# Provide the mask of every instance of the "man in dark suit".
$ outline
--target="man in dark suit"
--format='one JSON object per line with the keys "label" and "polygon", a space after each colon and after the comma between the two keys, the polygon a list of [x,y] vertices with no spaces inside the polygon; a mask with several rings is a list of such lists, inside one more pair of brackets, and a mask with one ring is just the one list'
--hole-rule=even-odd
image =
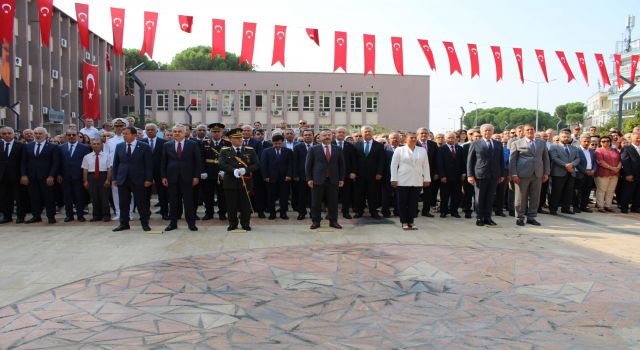
{"label": "man in dark suit", "polygon": [[267,207],[270,214],[269,219],[272,220],[276,218],[276,199],[279,199],[280,213],[280,218],[287,220],[288,202],[290,185],[293,175],[293,151],[284,147],[283,148],[284,138],[281,134],[277,134],[272,137],[272,147],[263,150],[260,161],[260,166],[261,172],[267,187],[268,201]]}
{"label": "man in dark suit", "polygon": [[75,205],[75,212],[79,222],[84,222],[85,199],[86,193],[83,185],[82,162],[85,155],[92,151],[87,145],[78,142],[78,131],[74,128],[70,128],[66,133],[68,142],[58,146],[61,158],[60,165],[60,175],[58,175],[58,183],[62,185],[64,195],[65,217],[64,222],[69,222],[74,220],[74,203]]}
{"label": "man in dark suit", "polygon": [[314,133],[311,129],[303,130],[302,137],[303,135],[303,142],[296,144],[293,150],[293,178],[297,185],[297,204],[298,220],[303,220],[307,213],[307,207],[309,206],[310,194],[310,189],[308,186],[305,171],[305,164],[308,150],[313,146]]}
{"label": "man in dark suit", "polygon": [[[267,207],[267,198],[266,189],[260,169],[257,169],[253,174],[253,187],[252,204],[253,208],[258,214],[258,218],[265,218],[265,211]],[[254,138],[254,129],[249,125],[244,125],[242,128],[242,145],[251,147],[256,153],[259,160],[263,150],[263,144]]]}
{"label": "man in dark suit", "polygon": [[[254,129],[253,134],[254,134],[253,138],[261,145],[262,152],[268,148],[273,147],[273,145],[272,141],[266,140],[265,139],[265,130],[263,129]],[[261,154],[258,156],[261,157]]]}
{"label": "man in dark suit", "polygon": [[590,148],[591,137],[587,134],[580,137],[580,147],[578,147],[578,153],[580,157],[580,162],[576,168],[576,177],[574,189],[573,205],[575,212],[585,212],[590,213],[594,211],[589,206],[589,197],[594,185],[594,175],[597,168],[597,164],[594,150]]}
{"label": "man in dark suit", "polygon": [[576,173],[576,167],[580,164],[580,159],[577,148],[572,145],[573,141],[570,129],[562,129],[559,136],[561,144],[553,145],[549,151],[549,157],[551,161],[551,175],[552,179],[551,196],[551,201],[549,207],[551,215],[556,215],[558,207],[562,207],[562,213],[571,214],[575,214],[571,207],[573,196]]}
{"label": "man in dark suit", "polygon": [[130,229],[129,220],[129,209],[132,193],[139,213],[142,227],[144,231],[150,231],[149,223],[150,213],[150,188],[153,183],[153,162],[151,149],[149,145],[136,140],[137,134],[135,127],[130,126],[125,128],[122,133],[125,142],[117,144],[115,151],[112,168],[112,175],[113,177],[112,186],[117,186],[121,213],[119,218],[120,222],[119,226],[112,230],[116,232]]}
{"label": "man in dark suit", "polygon": [[168,211],[168,195],[167,188],[162,185],[161,165],[163,150],[163,146],[166,141],[164,139],[157,137],[158,128],[155,123],[150,123],[145,126],[146,137],[140,141],[149,144],[152,153],[153,165],[153,177],[154,187],[158,196],[158,202],[160,206],[160,213],[163,220],[169,220]]}
{"label": "man in dark suit", "polygon": [[440,217],[445,218],[449,213],[454,217],[459,218],[458,209],[462,193],[462,182],[466,174],[466,167],[464,161],[462,147],[456,144],[456,134],[453,132],[448,132],[445,136],[445,144],[438,149],[437,162],[437,172],[439,176],[441,184],[440,189]]}
{"label": "man in dark suit", "polygon": [[17,208],[16,215],[17,218],[16,223],[23,223],[26,212],[25,202],[29,199],[21,195],[24,190],[24,186],[20,185],[20,177],[21,165],[25,150],[25,145],[15,139],[15,133],[13,129],[7,126],[0,128],[0,208],[3,215],[4,216],[0,224],[8,223],[12,222],[12,216],[15,202]]}
{"label": "man in dark suit", "polygon": [[227,212],[224,193],[220,174],[219,159],[220,152],[223,147],[230,147],[231,143],[221,137],[226,125],[219,123],[212,123],[207,126],[211,133],[211,137],[204,140],[202,149],[203,165],[203,172],[201,175],[201,190],[205,207],[205,215],[202,220],[211,220],[214,216],[214,199],[217,203],[218,209],[218,213],[220,220],[227,220],[226,213]]}
{"label": "man in dark suit", "polygon": [[59,150],[56,145],[52,144],[47,141],[48,133],[44,128],[40,127],[34,129],[35,140],[26,146],[26,151],[22,160],[21,167],[21,184],[29,187],[29,193],[33,217],[25,223],[33,223],[42,221],[41,216],[43,205],[45,207],[48,220],[50,224],[56,223],[55,214],[56,210],[55,205],[54,190],[55,178],[58,174],[60,161],[60,155]]}
{"label": "man in dark suit", "polygon": [[434,217],[430,212],[431,205],[435,205],[435,200],[440,183],[439,176],[437,172],[437,153],[438,147],[436,143],[428,139],[429,135],[428,129],[424,128],[419,128],[417,132],[418,139],[417,146],[425,149],[427,153],[429,162],[430,174],[432,181],[430,187],[423,187],[422,199],[423,203],[423,207],[421,212],[422,216],[429,217]]}
{"label": "man in dark suit", "polygon": [[628,213],[630,209],[632,213],[640,213],[640,136],[637,132],[631,135],[631,144],[623,148],[621,155],[622,168],[621,173],[624,180],[622,185],[623,187],[622,191],[621,210],[622,213]]}
{"label": "man in dark suit", "polygon": [[358,171],[356,183],[355,208],[356,213],[354,217],[358,218],[362,217],[366,203],[372,218],[380,219],[378,212],[381,200],[381,182],[385,174],[386,159],[384,150],[384,146],[373,139],[373,129],[369,126],[364,126],[360,128],[363,136],[363,141],[358,141],[355,145]]}
{"label": "man in dark suit", "polygon": [[352,143],[346,142],[347,130],[343,127],[338,127],[335,131],[335,140],[333,144],[339,147],[342,151],[345,163],[344,186],[339,189],[339,197],[341,201],[341,206],[342,214],[345,219],[353,219],[349,212],[349,211],[353,204],[355,182],[357,177],[357,171],[358,173],[355,149]]}
{"label": "man in dark suit", "polygon": [[[474,198],[475,194],[475,190],[474,186],[465,179],[462,184],[463,189],[462,208],[465,214],[465,219],[471,219],[472,217]],[[469,141],[462,145],[463,151],[463,159],[465,166],[465,174],[466,172],[466,166],[468,158],[470,147],[473,142],[481,138],[480,132],[476,128],[468,131]]]}
{"label": "man in dark suit", "polygon": [[473,142],[470,147],[467,162],[467,181],[475,187],[475,204],[477,217],[476,224],[478,226],[490,225],[493,226],[497,224],[491,219],[492,213],[493,203],[498,183],[504,180],[502,173],[504,159],[504,155],[501,143],[492,139],[494,128],[491,124],[483,124],[480,130],[482,137],[481,139]]}
{"label": "man in dark suit", "polygon": [[396,216],[398,215],[397,196],[397,190],[391,186],[390,180],[391,174],[391,164],[393,155],[396,148],[400,146],[400,135],[396,132],[391,132],[388,137],[388,144],[385,145],[385,176],[382,182],[382,190],[381,201],[382,205],[381,210],[383,217],[387,218],[391,217],[391,207]]}
{"label": "man in dark suit", "polygon": [[200,177],[202,166],[200,149],[197,143],[193,141],[185,139],[185,127],[181,125],[177,125],[173,127],[173,133],[174,137],[172,141],[166,142],[163,146],[163,152],[161,166],[162,185],[168,188],[170,207],[170,223],[165,229],[165,231],[171,231],[177,229],[177,222],[179,209],[184,202],[184,214],[190,231],[197,231],[196,222],[194,201],[192,196],[194,195],[193,187],[199,184]]}
{"label": "man in dark suit", "polygon": [[320,227],[322,202],[325,198],[328,210],[329,226],[338,229],[342,229],[341,225],[337,223],[338,203],[338,189],[344,185],[344,178],[345,170],[344,157],[340,148],[331,144],[333,136],[331,130],[323,130],[321,133],[321,139],[322,143],[311,148],[307,156],[305,166],[305,172],[308,186],[312,189],[312,209],[311,213],[312,221],[311,229],[316,229]]}

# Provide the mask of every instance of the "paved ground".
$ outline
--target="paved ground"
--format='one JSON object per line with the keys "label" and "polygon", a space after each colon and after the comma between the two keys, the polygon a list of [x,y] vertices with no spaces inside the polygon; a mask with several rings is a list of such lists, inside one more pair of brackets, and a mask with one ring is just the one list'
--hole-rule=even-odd
{"label": "paved ground", "polygon": [[[395,219],[376,224],[368,220],[342,221],[345,230],[308,231],[308,222],[254,220],[252,233],[228,233],[220,220],[201,223],[197,233],[181,230],[163,234],[145,234],[137,227],[126,233],[111,233],[112,223],[0,226],[0,348],[94,348],[164,348],[227,348],[382,348],[604,348],[610,349],[639,348],[640,334],[640,216],[592,214],[575,216],[541,217],[544,227],[516,227],[512,218],[498,218],[499,228],[477,228],[472,220],[418,218],[419,231],[407,232],[400,230]],[[162,222],[153,222],[154,228],[165,227]]]}

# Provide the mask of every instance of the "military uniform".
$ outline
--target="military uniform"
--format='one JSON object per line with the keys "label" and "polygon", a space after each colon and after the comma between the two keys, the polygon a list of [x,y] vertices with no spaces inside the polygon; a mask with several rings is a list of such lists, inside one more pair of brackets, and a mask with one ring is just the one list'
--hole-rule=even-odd
{"label": "military uniform", "polygon": [[208,138],[204,140],[202,149],[204,162],[204,168],[203,173],[207,173],[206,178],[201,181],[202,192],[205,209],[205,217],[202,219],[207,220],[213,218],[214,212],[214,198],[217,198],[218,214],[221,220],[225,220],[227,211],[221,178],[219,175],[220,170],[219,162],[220,152],[223,147],[231,147],[231,143],[223,139],[217,141]]}

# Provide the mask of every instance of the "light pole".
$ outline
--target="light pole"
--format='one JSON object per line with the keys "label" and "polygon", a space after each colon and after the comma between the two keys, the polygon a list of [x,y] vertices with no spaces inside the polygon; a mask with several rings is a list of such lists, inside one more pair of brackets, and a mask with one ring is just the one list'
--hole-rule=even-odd
{"label": "light pole", "polygon": [[469,101],[469,104],[471,104],[475,105],[475,118],[474,127],[477,127],[478,111],[478,105],[486,104],[486,101],[479,102]]}
{"label": "light pole", "polygon": [[[536,121],[535,123],[536,133],[539,129],[539,90],[540,84],[545,83],[545,81],[535,81],[527,79],[524,79],[527,81],[536,84]],[[554,81],[558,79],[555,78],[551,80],[550,79],[549,83]]]}

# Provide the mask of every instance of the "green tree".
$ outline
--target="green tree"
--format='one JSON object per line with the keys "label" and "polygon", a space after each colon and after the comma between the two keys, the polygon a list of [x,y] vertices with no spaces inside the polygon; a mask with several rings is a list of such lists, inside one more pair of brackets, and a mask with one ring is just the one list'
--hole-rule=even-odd
{"label": "green tree", "polygon": [[584,114],[586,111],[586,105],[581,102],[572,102],[557,106],[555,110],[555,114],[564,122],[568,125],[578,125],[583,123],[584,119]]}
{"label": "green tree", "polygon": [[[136,49],[127,49],[123,49],[125,64],[125,73],[140,64],[144,62],[145,64],[144,70],[162,70],[166,69],[166,65],[154,60],[150,60],[146,55],[140,56],[140,50]],[[133,95],[135,91],[134,88],[134,82],[132,78],[127,74],[125,84],[125,91],[126,95]]]}
{"label": "green tree", "polygon": [[212,59],[211,56],[211,47],[207,46],[197,46],[188,48],[175,55],[168,67],[171,70],[222,70],[245,71],[252,71],[255,69],[245,61],[240,65],[238,56],[232,53],[227,52],[224,59],[219,55]]}
{"label": "green tree", "polygon": [[[508,128],[510,129],[526,123],[535,124],[536,114],[535,110],[520,108],[496,107],[487,109],[477,109],[477,122],[476,119],[476,109],[466,113],[463,119],[463,125],[467,129],[487,123],[492,124],[495,128],[496,132],[501,132]],[[539,129],[556,128],[557,119],[552,116],[547,112],[539,111]]]}
{"label": "green tree", "polygon": [[[623,118],[622,128],[621,132],[624,134],[632,132],[634,127],[640,126],[640,105],[635,109],[633,117],[627,117]],[[602,127],[598,128],[598,133],[601,135],[608,134],[610,129],[618,127],[618,119],[616,115],[607,121]]]}

